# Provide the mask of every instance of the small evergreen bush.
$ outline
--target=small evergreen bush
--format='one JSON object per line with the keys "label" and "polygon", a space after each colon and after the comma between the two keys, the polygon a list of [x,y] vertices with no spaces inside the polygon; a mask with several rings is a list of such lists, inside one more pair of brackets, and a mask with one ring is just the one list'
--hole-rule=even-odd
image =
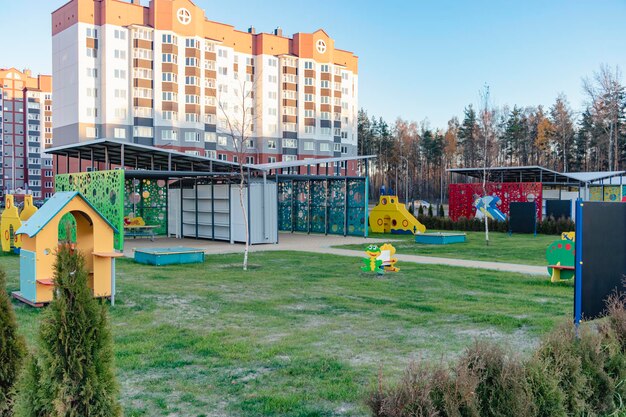
{"label": "small evergreen bush", "polygon": [[24,357],[26,353],[26,345],[23,337],[17,332],[17,323],[9,295],[6,291],[6,275],[4,270],[0,269],[0,417],[8,417],[13,415],[12,411],[15,397],[15,384],[23,362]]}
{"label": "small evergreen bush", "polygon": [[43,315],[39,332],[39,351],[29,361],[19,387],[16,417],[60,416],[75,417],[116,417],[121,415],[121,408],[117,401],[118,389],[113,370],[113,351],[106,306],[94,299],[87,285],[88,274],[86,270],[84,257],[68,244],[59,246],[54,267],[55,297]]}

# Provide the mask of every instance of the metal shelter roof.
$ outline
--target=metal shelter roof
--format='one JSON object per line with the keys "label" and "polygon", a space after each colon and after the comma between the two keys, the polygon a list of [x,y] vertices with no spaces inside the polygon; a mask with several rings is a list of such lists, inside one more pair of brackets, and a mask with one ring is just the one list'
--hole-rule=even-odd
{"label": "metal shelter roof", "polygon": [[71,201],[76,197],[80,198],[96,213],[100,216],[100,218],[116,232],[117,232],[117,228],[110,223],[105,217],[101,215],[99,211],[78,191],[68,191],[64,192],[57,192],[38,210],[14,233],[19,234],[25,234],[31,237],[36,235]]}
{"label": "metal shelter roof", "polygon": [[[540,182],[544,184],[578,185],[581,183],[591,183],[614,177],[623,175],[626,171],[586,172],[574,172],[562,173],[539,166],[513,166],[511,167],[490,167],[486,169],[488,180],[498,182]],[[478,179],[483,179],[484,168],[454,168],[447,170],[448,172]]]}
{"label": "metal shelter roof", "polygon": [[330,164],[338,162],[357,160],[365,160],[375,158],[372,154],[367,156],[352,156],[338,157],[314,159],[308,159],[289,161],[285,161],[270,163],[253,165],[254,168],[267,171],[281,169],[304,166],[312,166]]}
{"label": "metal shelter roof", "polygon": [[47,149],[46,153],[99,162],[108,162],[114,165],[130,167],[136,169],[155,170],[229,172],[239,167],[237,163],[219,160],[200,156],[191,155],[168,149],[108,139],[97,139],[92,141],[60,146]]}

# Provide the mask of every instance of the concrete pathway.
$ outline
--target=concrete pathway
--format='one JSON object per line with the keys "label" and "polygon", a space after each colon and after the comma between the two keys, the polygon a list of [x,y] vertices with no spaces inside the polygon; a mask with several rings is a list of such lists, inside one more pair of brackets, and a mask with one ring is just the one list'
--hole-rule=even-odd
{"label": "concrete pathway", "polygon": [[[250,247],[250,252],[277,251],[288,250],[358,257],[363,257],[363,251],[333,248],[335,246],[354,244],[361,244],[365,247],[368,243],[378,243],[393,242],[393,240],[373,238],[365,239],[361,237],[311,234],[311,235],[296,233],[280,233],[278,244],[255,245]],[[134,258],[134,250],[144,248],[160,248],[182,246],[203,249],[207,255],[216,254],[242,253],[244,249],[243,244],[231,244],[227,242],[186,238],[182,239],[168,238],[156,238],[153,243],[148,239],[126,239],[125,244],[124,256]],[[431,264],[484,269],[520,273],[530,275],[542,275],[547,276],[547,267],[505,263],[458,259],[415,255],[395,254],[400,262],[409,262],[421,264]]]}

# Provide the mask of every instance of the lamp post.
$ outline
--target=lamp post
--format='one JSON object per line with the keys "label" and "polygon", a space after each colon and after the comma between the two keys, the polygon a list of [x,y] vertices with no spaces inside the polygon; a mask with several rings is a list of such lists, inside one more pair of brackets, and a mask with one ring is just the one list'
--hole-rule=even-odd
{"label": "lamp post", "polygon": [[405,201],[405,205],[408,204],[408,160],[405,156],[400,156],[401,159],[405,165],[405,176],[404,180],[405,186],[405,196],[404,194]]}

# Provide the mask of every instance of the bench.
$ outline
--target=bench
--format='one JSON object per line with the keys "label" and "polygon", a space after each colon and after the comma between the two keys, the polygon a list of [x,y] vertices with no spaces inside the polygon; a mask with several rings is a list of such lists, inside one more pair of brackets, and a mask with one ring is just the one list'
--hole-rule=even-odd
{"label": "bench", "polygon": [[548,268],[550,268],[562,270],[575,270],[575,267],[573,266],[555,265],[548,265]]}
{"label": "bench", "polygon": [[154,229],[159,226],[143,225],[130,225],[124,227],[124,236],[136,238],[137,237],[149,237],[154,242]]}

